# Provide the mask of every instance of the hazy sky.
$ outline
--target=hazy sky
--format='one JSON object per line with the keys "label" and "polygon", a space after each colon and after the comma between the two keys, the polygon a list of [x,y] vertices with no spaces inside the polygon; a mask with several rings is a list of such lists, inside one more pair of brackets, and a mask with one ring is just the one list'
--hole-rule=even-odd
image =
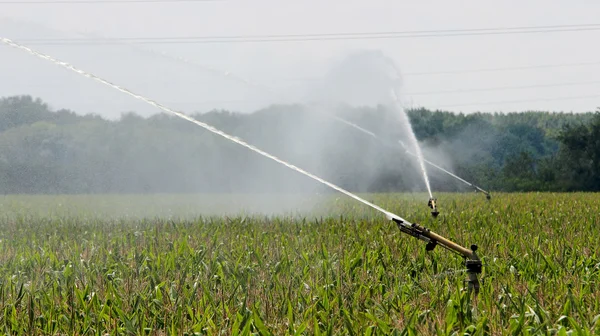
{"label": "hazy sky", "polygon": [[[196,63],[228,71],[301,99],[325,73],[351,52],[359,50],[379,50],[395,61],[403,75],[404,99],[408,104],[466,112],[540,110],[567,111],[594,111],[600,104],[600,30],[522,34],[355,40],[245,43],[197,43],[145,44],[140,47],[188,59]],[[138,3],[109,3],[63,4],[48,0],[49,4],[9,4],[0,0],[0,35],[26,43],[30,39],[65,38],[85,38],[87,34],[112,37],[164,37],[389,32],[590,24],[600,23],[600,2],[596,1],[396,1],[373,0],[353,1],[272,1],[260,0],[204,2]],[[248,111],[278,100],[272,94],[179,61],[170,60],[129,45],[42,45],[30,41],[29,45],[174,108],[189,112],[220,108]],[[94,112],[113,117],[131,109],[146,114],[158,111],[125,95],[18,50],[0,45],[0,95],[29,94],[41,97],[55,108],[70,108],[82,113]],[[438,73],[493,68],[542,66],[558,64],[581,64],[577,66],[543,67],[503,71]],[[507,87],[538,86],[518,89]]]}

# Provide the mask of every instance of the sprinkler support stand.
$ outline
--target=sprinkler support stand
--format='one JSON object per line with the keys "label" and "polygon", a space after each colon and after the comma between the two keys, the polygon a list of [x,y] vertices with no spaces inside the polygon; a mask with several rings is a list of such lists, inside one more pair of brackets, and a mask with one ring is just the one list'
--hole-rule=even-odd
{"label": "sprinkler support stand", "polygon": [[411,224],[407,223],[400,219],[391,217],[401,231],[423,241],[427,242],[426,249],[428,251],[432,251],[438,244],[461,255],[465,258],[465,262],[468,276],[468,286],[469,292],[474,291],[476,296],[479,293],[479,283],[478,276],[482,271],[482,263],[477,254],[477,245],[471,245],[471,249],[468,249],[448,239],[437,234],[426,228],[415,223]]}

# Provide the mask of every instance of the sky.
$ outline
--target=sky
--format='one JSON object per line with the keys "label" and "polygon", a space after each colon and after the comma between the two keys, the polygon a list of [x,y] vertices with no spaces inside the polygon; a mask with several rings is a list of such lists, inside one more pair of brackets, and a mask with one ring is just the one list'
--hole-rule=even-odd
{"label": "sky", "polygon": [[[507,112],[533,110],[576,112],[595,111],[600,105],[600,29],[540,33],[364,39],[211,43],[155,43],[159,37],[171,42],[183,37],[402,32],[568,25],[599,24],[600,2],[588,0],[576,1],[541,0],[519,1],[402,1],[395,0],[295,1],[252,0],[136,2],[115,0],[80,3],[61,3],[55,0],[42,0],[30,3],[0,0],[0,36],[9,38],[60,59],[175,109],[187,112],[205,112],[212,109],[228,109],[240,112],[250,112],[272,103],[304,101],[322,86],[324,77],[351,54],[362,51],[378,51],[394,61],[402,76],[402,102],[407,107],[423,107],[461,112]],[[67,108],[82,114],[94,113],[113,118],[131,110],[146,116],[161,111],[96,82],[13,48],[0,44],[0,97],[27,94],[42,98],[54,109]],[[149,38],[152,43],[132,45],[129,41],[115,44],[49,44],[47,39],[94,38]]]}

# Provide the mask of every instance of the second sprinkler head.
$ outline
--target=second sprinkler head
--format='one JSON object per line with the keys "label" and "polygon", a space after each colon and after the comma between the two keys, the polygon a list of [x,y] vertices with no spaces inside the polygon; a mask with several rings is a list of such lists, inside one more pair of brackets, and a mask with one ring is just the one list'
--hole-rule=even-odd
{"label": "second sprinkler head", "polygon": [[439,215],[439,211],[437,209],[436,201],[438,201],[434,198],[430,198],[428,202],[428,206],[432,209],[431,213],[433,217],[437,217]]}

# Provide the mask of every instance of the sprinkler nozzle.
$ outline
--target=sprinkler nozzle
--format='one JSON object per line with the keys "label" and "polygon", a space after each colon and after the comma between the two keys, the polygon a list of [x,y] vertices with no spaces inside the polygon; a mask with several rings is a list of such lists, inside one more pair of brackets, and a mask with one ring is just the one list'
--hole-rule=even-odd
{"label": "sprinkler nozzle", "polygon": [[437,199],[433,198],[430,198],[428,202],[428,206],[432,209],[431,213],[433,217],[437,217],[439,215],[439,211],[437,209],[436,203]]}
{"label": "sprinkler nozzle", "polygon": [[489,192],[482,189],[472,184],[471,185],[474,189],[475,187],[475,193],[481,192],[485,194],[486,198],[488,201],[491,200],[491,194]]}

